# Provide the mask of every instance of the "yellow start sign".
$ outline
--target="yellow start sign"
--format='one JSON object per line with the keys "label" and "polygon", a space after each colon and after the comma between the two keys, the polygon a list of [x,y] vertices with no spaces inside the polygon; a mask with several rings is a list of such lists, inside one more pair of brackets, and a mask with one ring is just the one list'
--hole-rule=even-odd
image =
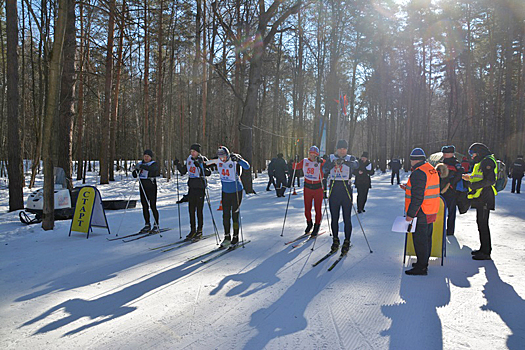
{"label": "yellow start sign", "polygon": [[95,193],[94,188],[90,187],[85,187],[81,189],[78,197],[74,215],[72,221],[72,231],[75,231],[84,233],[88,233],[90,226],[91,217],[94,205]]}
{"label": "yellow start sign", "polygon": [[76,203],[75,211],[73,216],[69,235],[71,235],[71,231],[86,233],[88,239],[91,227],[102,227],[107,228],[109,233],[109,228],[103,207],[100,193],[97,188],[90,186],[85,186],[80,191]]}

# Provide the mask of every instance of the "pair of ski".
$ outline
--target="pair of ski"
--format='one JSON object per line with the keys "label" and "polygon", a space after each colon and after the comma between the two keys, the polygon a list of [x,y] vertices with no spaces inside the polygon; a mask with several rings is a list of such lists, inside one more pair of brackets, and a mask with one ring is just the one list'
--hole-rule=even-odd
{"label": "pair of ski", "polygon": [[200,239],[196,240],[192,239],[185,239],[172,243],[171,243],[153,248],[148,248],[151,250],[160,250],[163,252],[167,252],[184,247],[191,244],[195,243],[208,238],[214,236],[214,234],[203,235]]}
{"label": "pair of ski", "polygon": [[196,256],[188,259],[188,261],[193,261],[204,258],[215,253],[219,253],[206,259],[202,260],[201,259],[201,263],[207,263],[217,259],[218,258],[238,248],[251,242],[249,239],[248,241],[240,242],[236,244],[227,246],[222,246],[212,250]]}
{"label": "pair of ski", "polygon": [[300,247],[308,243],[309,242],[314,240],[319,236],[325,233],[327,231],[320,231],[316,236],[312,236],[311,234],[304,235],[305,237],[309,237],[308,238],[298,243],[292,245],[292,249]]}
{"label": "pair of ski", "polygon": [[[161,229],[153,231],[147,232],[140,232],[119,237],[111,238],[107,238],[108,241],[123,240],[123,242],[128,242],[140,239],[147,237],[164,232],[171,230],[173,228],[161,228]],[[126,238],[131,238],[129,237],[134,237],[134,238],[126,240]]]}
{"label": "pair of ski", "polygon": [[[328,269],[328,271],[329,271],[333,270],[338,263],[347,256],[347,253],[341,253],[339,256]],[[333,255],[336,254],[337,251],[331,251],[328,253],[319,260],[313,264],[314,267],[318,265],[329,258]],[[350,249],[352,246],[354,245],[350,245]]]}

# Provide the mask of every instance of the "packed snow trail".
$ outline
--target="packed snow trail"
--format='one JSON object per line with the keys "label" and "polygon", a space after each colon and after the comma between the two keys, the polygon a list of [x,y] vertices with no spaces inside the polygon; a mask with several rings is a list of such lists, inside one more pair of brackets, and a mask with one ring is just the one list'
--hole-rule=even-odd
{"label": "packed snow trail", "polygon": [[[54,231],[43,231],[39,225],[25,226],[19,222],[17,213],[7,213],[7,190],[0,190],[0,334],[1,349],[142,348],[197,349],[415,349],[461,349],[472,348],[495,349],[520,349],[525,343],[525,271],[522,266],[525,259],[525,195],[510,194],[509,187],[497,196],[496,209],[490,217],[493,247],[492,261],[473,261],[469,253],[480,246],[474,210],[456,218],[456,236],[447,236],[447,255],[443,268],[439,260],[431,259],[428,276],[405,276],[402,262],[404,235],[390,232],[393,219],[403,213],[404,193],[396,185],[390,186],[390,173],[374,175],[366,210],[360,217],[374,255],[370,253],[353,212],[352,250],[330,273],[326,269],[338,258],[339,252],[315,268],[311,265],[330,250],[332,236],[325,234],[317,238],[314,252],[309,244],[294,249],[283,244],[303,234],[306,225],[301,187],[291,199],[284,235],[280,237],[287,198],[276,198],[275,191],[265,192],[267,178],[264,174],[254,181],[257,195],[244,196],[241,210],[244,238],[251,243],[206,264],[189,259],[217,248],[215,240],[203,240],[169,252],[149,249],[179,241],[175,181],[160,180],[158,205],[161,226],[178,228],[158,235],[128,243],[106,241],[114,236],[125,211],[107,211],[112,235],[96,227],[88,240],[77,232],[68,237],[70,221],[58,221]],[[134,182],[117,174],[118,182],[98,187],[104,199],[127,199]],[[126,212],[119,235],[135,232],[144,224],[139,206]],[[220,183],[216,174],[210,177],[211,206],[222,237],[222,212],[216,211],[220,201]],[[180,206],[184,237],[189,231],[186,203]],[[205,210],[205,233],[213,230],[209,209]],[[187,192],[182,178],[180,194]],[[97,181],[94,176],[87,179],[92,185]],[[321,229],[328,230],[324,216]],[[343,224],[341,219],[339,235],[342,239]],[[407,258],[407,266],[415,261]]]}

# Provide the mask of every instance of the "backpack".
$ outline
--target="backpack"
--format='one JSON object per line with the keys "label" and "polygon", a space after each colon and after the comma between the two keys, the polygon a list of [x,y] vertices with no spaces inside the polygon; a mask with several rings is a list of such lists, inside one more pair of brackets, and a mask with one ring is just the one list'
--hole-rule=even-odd
{"label": "backpack", "polygon": [[497,168],[497,173],[495,187],[496,191],[499,192],[505,189],[508,180],[508,176],[505,163],[500,160],[496,160]]}

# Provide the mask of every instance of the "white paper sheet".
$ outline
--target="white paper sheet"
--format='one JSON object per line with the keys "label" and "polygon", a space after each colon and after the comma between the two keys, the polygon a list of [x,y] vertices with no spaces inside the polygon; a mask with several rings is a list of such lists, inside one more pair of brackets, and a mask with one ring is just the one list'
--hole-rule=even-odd
{"label": "white paper sheet", "polygon": [[402,216],[397,216],[392,226],[392,231],[395,232],[401,232],[405,233],[409,230],[409,225],[412,224],[410,230],[410,232],[415,232],[416,225],[417,221],[417,218],[414,218],[412,222],[406,221],[406,218]]}

